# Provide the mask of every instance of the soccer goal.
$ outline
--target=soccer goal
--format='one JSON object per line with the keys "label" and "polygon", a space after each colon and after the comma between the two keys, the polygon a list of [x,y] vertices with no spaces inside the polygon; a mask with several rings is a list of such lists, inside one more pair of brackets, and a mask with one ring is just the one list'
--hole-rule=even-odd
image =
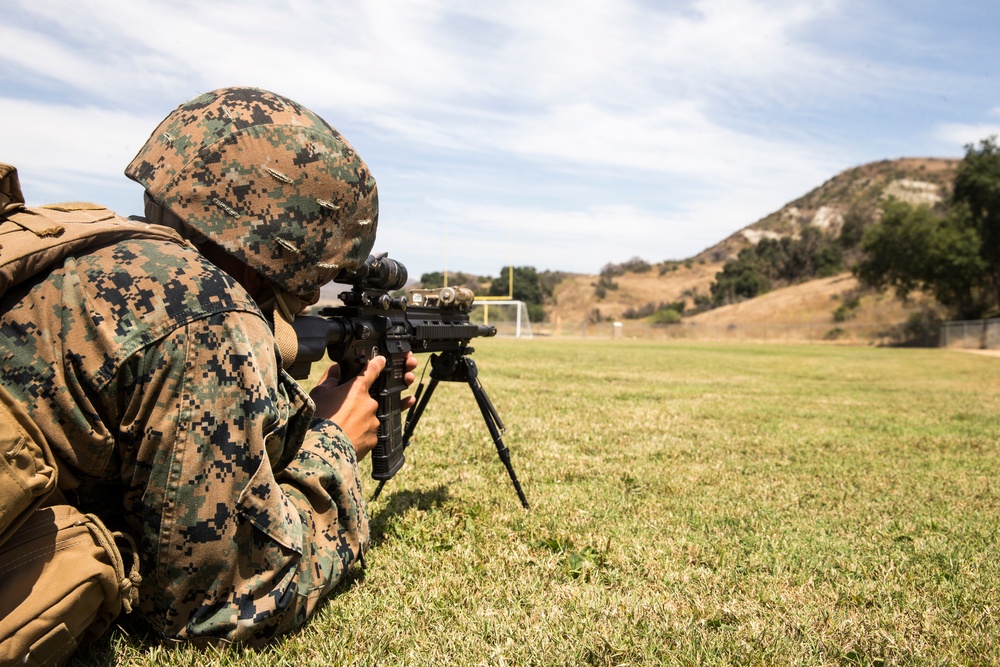
{"label": "soccer goal", "polygon": [[532,338],[532,327],[525,302],[518,300],[478,300],[474,302],[472,317],[484,324],[494,325],[497,329],[498,335],[511,336],[518,338]]}

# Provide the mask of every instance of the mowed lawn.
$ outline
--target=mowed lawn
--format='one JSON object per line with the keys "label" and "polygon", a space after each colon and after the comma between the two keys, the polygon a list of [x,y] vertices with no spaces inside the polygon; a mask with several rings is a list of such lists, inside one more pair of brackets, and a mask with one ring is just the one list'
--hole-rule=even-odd
{"label": "mowed lawn", "polygon": [[263,651],[220,654],[165,649],[119,631],[77,664],[640,665],[737,664],[926,665],[1000,663],[1000,564],[998,518],[1000,507],[1000,359],[940,350],[661,342],[497,339],[479,342],[475,355],[482,380],[507,428],[504,438],[532,509],[522,509],[466,384],[440,384],[407,452],[407,464],[370,507],[374,537],[366,572],[355,571],[312,622]]}

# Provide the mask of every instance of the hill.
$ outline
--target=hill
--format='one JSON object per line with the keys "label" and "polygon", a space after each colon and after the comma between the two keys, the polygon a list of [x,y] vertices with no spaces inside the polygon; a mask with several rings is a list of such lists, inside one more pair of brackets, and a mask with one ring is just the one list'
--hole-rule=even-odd
{"label": "hill", "polygon": [[902,158],[871,163],[844,171],[808,193],[695,256],[694,260],[720,261],[735,258],[739,250],[763,239],[797,235],[805,226],[813,226],[831,233],[839,232],[847,216],[853,212],[863,216],[872,214],[880,201],[890,196],[915,204],[923,203],[934,205],[949,196],[956,169],[961,160],[940,158]]}
{"label": "hill", "polygon": [[588,275],[573,275],[566,278],[555,287],[555,303],[545,308],[549,320],[569,322],[598,321],[623,318],[629,309],[637,309],[650,304],[671,303],[683,300],[693,303],[693,295],[702,294],[707,295],[709,286],[723,266],[723,262],[692,261],[678,265],[661,273],[662,265],[652,267],[647,273],[628,272],[613,279],[618,288],[607,291],[605,298],[598,298],[595,291],[601,277]]}
{"label": "hill", "polygon": [[[932,205],[949,197],[958,159],[928,158],[904,158],[871,163],[844,171],[808,193],[688,259],[680,262],[662,262],[640,272],[628,271],[604,281],[612,289],[598,290],[602,276],[575,275],[564,279],[554,290],[554,303],[546,307],[549,323],[567,327],[584,322],[621,320],[627,313],[684,300],[688,315],[709,295],[712,282],[727,261],[734,259],[741,249],[757,244],[763,239],[798,238],[805,228],[814,227],[831,236],[839,235],[849,219],[864,227],[876,218],[879,202],[888,197]],[[918,297],[905,304],[889,295],[859,294],[857,282],[848,274],[787,286],[753,299],[685,317],[685,322],[713,326],[761,323],[811,323],[836,328],[835,311],[846,303],[851,306],[847,317],[855,328],[863,324],[880,331],[903,324],[915,314],[931,308],[929,300]]]}

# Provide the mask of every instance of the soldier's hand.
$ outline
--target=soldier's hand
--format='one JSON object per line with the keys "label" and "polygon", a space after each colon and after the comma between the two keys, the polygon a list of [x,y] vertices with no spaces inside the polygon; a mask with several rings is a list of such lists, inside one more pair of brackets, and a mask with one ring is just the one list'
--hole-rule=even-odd
{"label": "soldier's hand", "polygon": [[365,457],[376,445],[379,422],[376,414],[378,402],[369,395],[370,388],[386,365],[386,358],[379,356],[369,361],[359,375],[339,385],[339,367],[335,364],[328,368],[319,382],[309,394],[317,406],[315,416],[332,420],[341,428],[353,444],[359,461]]}

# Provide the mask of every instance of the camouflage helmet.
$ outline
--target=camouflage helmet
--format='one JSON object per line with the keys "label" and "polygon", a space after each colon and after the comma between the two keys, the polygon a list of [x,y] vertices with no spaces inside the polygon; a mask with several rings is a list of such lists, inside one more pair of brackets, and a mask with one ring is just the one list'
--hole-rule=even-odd
{"label": "camouflage helmet", "polygon": [[144,187],[152,201],[287,292],[313,301],[319,287],[333,279],[341,269],[354,270],[366,260],[374,242],[378,215],[376,183],[364,162],[341,135],[312,111],[284,97],[256,88],[235,87],[208,92],[178,107],[164,119],[126,169],[125,174]]}

